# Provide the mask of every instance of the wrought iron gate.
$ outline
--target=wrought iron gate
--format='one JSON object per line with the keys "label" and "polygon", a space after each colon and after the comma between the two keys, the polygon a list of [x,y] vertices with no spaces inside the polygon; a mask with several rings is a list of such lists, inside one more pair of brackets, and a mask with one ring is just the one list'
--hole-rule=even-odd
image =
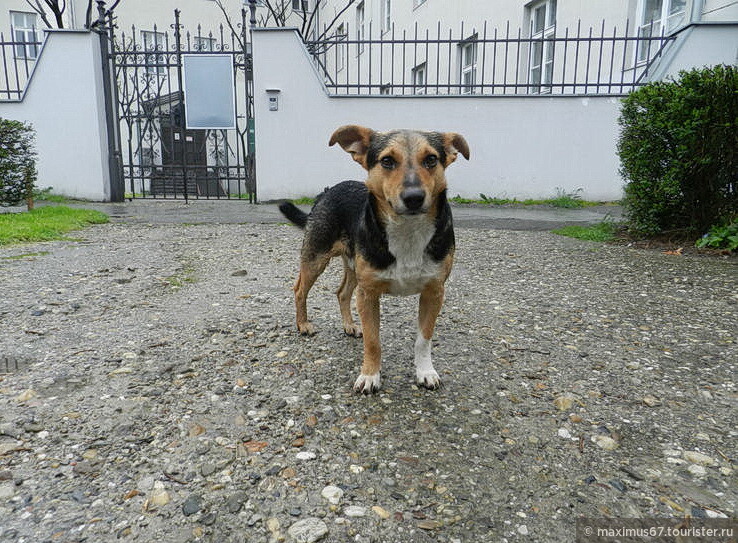
{"label": "wrought iron gate", "polygon": [[[199,26],[195,32],[181,28],[179,10],[174,10],[174,24],[164,31],[154,26],[150,32],[132,27],[130,31],[118,33],[114,17],[110,18],[108,32],[112,46],[110,50],[110,65],[114,82],[113,89],[118,127],[119,172],[123,181],[125,199],[153,198],[176,199],[244,199],[255,203],[256,194],[253,110],[253,86],[251,48],[245,10],[241,13],[240,32],[230,22],[226,28],[221,23],[219,33],[202,34]],[[185,105],[187,98],[183,84],[183,62],[185,55],[227,55],[232,57],[233,75],[232,82],[235,101],[235,127],[227,129],[189,128]]]}

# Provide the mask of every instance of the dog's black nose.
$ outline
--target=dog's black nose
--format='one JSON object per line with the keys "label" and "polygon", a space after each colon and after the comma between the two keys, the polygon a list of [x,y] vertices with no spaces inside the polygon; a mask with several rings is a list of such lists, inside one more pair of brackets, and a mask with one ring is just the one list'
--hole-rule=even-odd
{"label": "dog's black nose", "polygon": [[425,191],[420,188],[414,187],[405,189],[401,194],[401,198],[404,204],[409,211],[414,212],[420,210],[423,205],[425,198]]}

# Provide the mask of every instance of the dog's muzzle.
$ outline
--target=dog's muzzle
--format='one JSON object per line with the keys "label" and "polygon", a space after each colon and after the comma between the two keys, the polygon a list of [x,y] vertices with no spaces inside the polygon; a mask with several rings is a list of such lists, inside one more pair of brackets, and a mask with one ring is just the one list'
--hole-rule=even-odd
{"label": "dog's muzzle", "polygon": [[425,201],[426,192],[422,188],[412,187],[402,191],[400,198],[406,209],[409,214],[416,214],[422,212],[423,205]]}

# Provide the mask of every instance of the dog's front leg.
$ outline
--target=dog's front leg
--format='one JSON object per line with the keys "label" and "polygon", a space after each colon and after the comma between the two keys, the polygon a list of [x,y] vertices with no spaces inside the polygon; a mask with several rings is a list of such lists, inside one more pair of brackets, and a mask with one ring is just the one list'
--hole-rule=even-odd
{"label": "dog's front leg", "polygon": [[418,385],[430,389],[438,389],[441,384],[440,378],[433,366],[431,355],[431,341],[436,321],[442,306],[445,290],[442,281],[433,281],[426,286],[420,295],[417,338],[415,344],[415,354],[416,380]]}
{"label": "dog's front leg", "polygon": [[381,350],[379,330],[380,318],[380,296],[379,292],[359,286],[357,290],[357,307],[363,331],[364,355],[361,373],[354,385],[354,390],[359,393],[369,394],[378,391],[380,387]]}

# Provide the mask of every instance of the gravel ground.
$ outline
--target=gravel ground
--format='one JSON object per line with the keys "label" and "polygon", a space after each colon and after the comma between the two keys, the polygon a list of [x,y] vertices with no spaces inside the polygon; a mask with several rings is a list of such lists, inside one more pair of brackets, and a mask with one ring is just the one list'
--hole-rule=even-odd
{"label": "gravel ground", "polygon": [[361,341],[343,335],[335,295],[341,267],[335,262],[314,287],[309,303],[319,335],[307,339],[295,333],[291,287],[296,273],[301,231],[279,224],[165,224],[113,223],[84,230],[79,240],[0,248],[0,542],[186,541],[231,542],[303,541],[412,542],[573,541],[576,517],[735,517],[738,508],[736,366],[738,362],[738,268],[734,259],[681,256],[577,241],[544,233],[458,228],[457,260],[434,342],[434,361],[446,384],[438,391],[420,390],[412,383],[416,298],[385,298],[382,305],[383,391],[367,398],[350,391],[360,365]]}

